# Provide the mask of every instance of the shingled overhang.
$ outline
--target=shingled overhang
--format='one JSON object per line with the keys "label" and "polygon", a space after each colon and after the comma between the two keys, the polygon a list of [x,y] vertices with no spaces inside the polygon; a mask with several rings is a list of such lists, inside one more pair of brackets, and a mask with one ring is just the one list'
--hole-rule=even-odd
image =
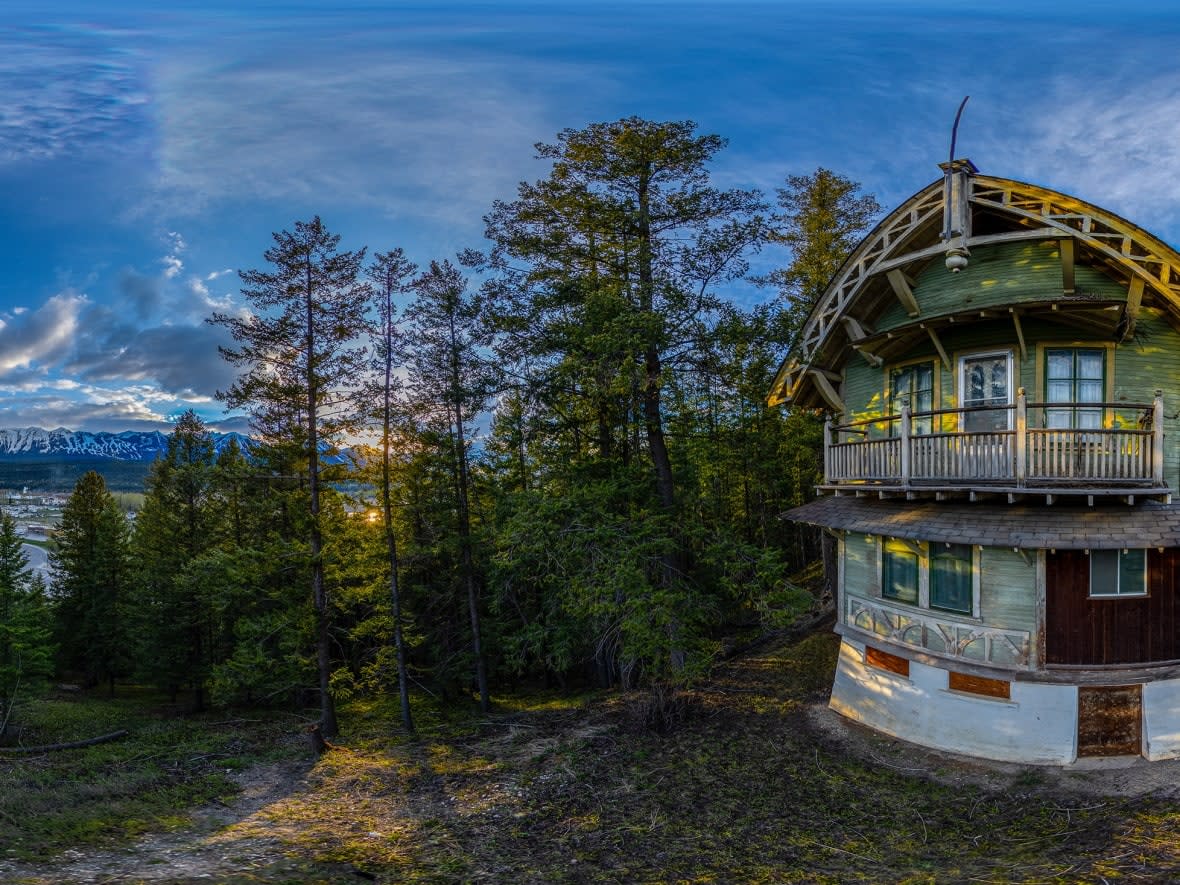
{"label": "shingled overhang", "polygon": [[[1047,303],[1020,305],[1013,314],[1056,316],[1100,330],[1104,324],[1115,338],[1128,339],[1142,306],[1159,308],[1180,328],[1180,254],[1144,230],[1113,213],[1063,193],[1018,181],[979,174],[968,159],[944,164],[945,178],[924,188],[888,215],[856,248],[818,300],[774,380],[767,402],[842,411],[834,386],[843,363],[857,350],[870,361],[888,360],[905,351],[915,341],[963,318],[926,314],[912,283],[928,265],[983,246],[1018,241],[1055,241],[1061,246],[1062,296]],[[1074,264],[1091,266],[1125,287],[1126,299],[1116,304],[1097,301],[1074,289]],[[911,321],[907,327],[891,330],[887,341],[873,330],[873,319],[893,300],[900,301]]]}
{"label": "shingled overhang", "polygon": [[823,497],[784,513],[785,519],[846,531],[923,541],[976,544],[984,546],[1035,549],[1115,549],[1180,546],[1180,505],[1143,504],[1131,507],[1093,507],[928,503],[895,501],[850,497]]}

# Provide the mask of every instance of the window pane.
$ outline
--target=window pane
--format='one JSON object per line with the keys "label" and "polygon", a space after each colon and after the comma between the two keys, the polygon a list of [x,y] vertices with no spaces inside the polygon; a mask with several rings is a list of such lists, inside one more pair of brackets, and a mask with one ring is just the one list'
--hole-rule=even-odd
{"label": "window pane", "polygon": [[949,548],[939,544],[936,550],[932,548],[930,570],[930,607],[971,615],[973,610],[972,575],[972,548],[968,545],[951,545]]}
{"label": "window pane", "polygon": [[[1076,413],[1076,427],[1080,429],[1102,429],[1102,414],[1101,410],[1095,409],[1078,409]],[[1097,437],[1088,437],[1093,441]]]}
{"label": "window pane", "polygon": [[905,545],[897,542],[887,542],[884,550],[882,595],[886,598],[910,604],[918,604],[918,556]]}
{"label": "window pane", "polygon": [[1090,596],[1110,596],[1118,594],[1119,567],[1119,550],[1091,550],[1090,555]]}
{"label": "window pane", "polygon": [[1103,401],[1101,381],[1087,381],[1083,380],[1078,382],[1077,386],[1078,398],[1078,402],[1084,402],[1099,403]]}
{"label": "window pane", "polygon": [[1073,351],[1057,350],[1049,350],[1047,354],[1047,378],[1052,379],[1067,379],[1073,377]]}
{"label": "window pane", "polygon": [[1119,570],[1120,594],[1142,594],[1146,592],[1146,549],[1130,549],[1119,554]]}
{"label": "window pane", "polygon": [[1076,374],[1079,379],[1102,380],[1103,376],[1103,350],[1078,350],[1077,355],[1077,369]]}
{"label": "window pane", "polygon": [[1046,412],[1046,426],[1051,429],[1067,429],[1071,427],[1072,421],[1072,411],[1067,409],[1048,409]]}
{"label": "window pane", "polygon": [[1068,381],[1050,381],[1048,384],[1047,397],[1047,401],[1063,403],[1072,401],[1072,384]]}

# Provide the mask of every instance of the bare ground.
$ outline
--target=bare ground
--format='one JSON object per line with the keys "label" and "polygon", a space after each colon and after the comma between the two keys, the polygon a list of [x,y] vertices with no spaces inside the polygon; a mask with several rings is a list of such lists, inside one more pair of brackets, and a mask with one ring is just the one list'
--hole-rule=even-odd
{"label": "bare ground", "polygon": [[1163,882],[1180,880],[1180,763],[1123,759],[1063,768],[986,763],[893,740],[848,722],[825,707],[836,638],[822,634],[750,653],[729,663],[694,696],[689,721],[667,736],[637,729],[629,699],[605,698],[586,705],[534,704],[483,723],[477,733],[440,734],[414,742],[372,737],[333,749],[312,768],[290,763],[259,766],[235,776],[242,792],[231,802],[198,808],[190,826],[98,852],[68,852],[39,864],[0,863],[0,882],[33,885],[49,883],[648,882]]}

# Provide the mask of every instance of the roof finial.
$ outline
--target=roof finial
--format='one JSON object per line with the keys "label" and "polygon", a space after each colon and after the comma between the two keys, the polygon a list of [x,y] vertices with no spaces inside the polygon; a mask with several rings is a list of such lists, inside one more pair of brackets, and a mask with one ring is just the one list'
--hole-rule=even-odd
{"label": "roof finial", "polygon": [[955,159],[955,153],[957,137],[957,132],[962,113],[969,98],[969,95],[964,97],[957,111],[952,129],[950,145],[950,153],[948,159],[948,163],[952,163]]}

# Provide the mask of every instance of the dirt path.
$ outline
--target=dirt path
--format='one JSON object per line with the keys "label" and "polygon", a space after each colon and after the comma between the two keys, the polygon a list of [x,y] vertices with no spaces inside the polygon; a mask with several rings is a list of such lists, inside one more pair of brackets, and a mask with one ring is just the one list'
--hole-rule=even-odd
{"label": "dirt path", "polygon": [[175,832],[152,834],[119,849],[100,851],[68,850],[45,864],[15,863],[0,860],[0,881],[13,885],[69,885],[85,883],[117,883],[254,882],[272,881],[290,862],[284,857],[278,840],[255,835],[241,839],[231,836],[235,827],[251,820],[259,811],[274,802],[307,789],[307,764],[288,762],[262,765],[231,775],[242,791],[229,802],[206,805],[192,812],[192,823]]}

